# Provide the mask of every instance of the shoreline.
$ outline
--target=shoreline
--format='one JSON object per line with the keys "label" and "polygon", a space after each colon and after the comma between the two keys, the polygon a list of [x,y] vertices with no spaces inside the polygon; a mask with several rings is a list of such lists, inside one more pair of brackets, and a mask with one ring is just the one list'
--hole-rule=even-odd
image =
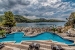
{"label": "shoreline", "polygon": [[[40,22],[16,22],[19,23],[42,23]],[[67,22],[65,21],[50,21],[53,22]]]}

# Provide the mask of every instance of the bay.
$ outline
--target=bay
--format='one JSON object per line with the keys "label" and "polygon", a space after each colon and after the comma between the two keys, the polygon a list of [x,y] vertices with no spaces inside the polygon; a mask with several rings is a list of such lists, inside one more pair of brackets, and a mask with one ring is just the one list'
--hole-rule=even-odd
{"label": "bay", "polygon": [[54,25],[57,26],[62,26],[63,27],[66,22],[40,22],[36,23],[17,23],[16,26],[19,27],[49,27]]}

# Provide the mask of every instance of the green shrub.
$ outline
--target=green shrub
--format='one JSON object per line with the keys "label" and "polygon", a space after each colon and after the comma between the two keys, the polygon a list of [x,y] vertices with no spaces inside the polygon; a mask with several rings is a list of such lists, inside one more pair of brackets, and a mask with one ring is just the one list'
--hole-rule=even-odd
{"label": "green shrub", "polygon": [[0,35],[4,36],[6,33],[6,31],[4,30],[0,30]]}

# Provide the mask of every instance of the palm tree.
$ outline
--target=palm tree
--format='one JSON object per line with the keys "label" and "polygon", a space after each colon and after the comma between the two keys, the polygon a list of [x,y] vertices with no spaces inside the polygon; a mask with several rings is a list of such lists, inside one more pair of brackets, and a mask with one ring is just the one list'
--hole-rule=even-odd
{"label": "palm tree", "polygon": [[53,25],[52,30],[55,34],[56,29],[56,25]]}

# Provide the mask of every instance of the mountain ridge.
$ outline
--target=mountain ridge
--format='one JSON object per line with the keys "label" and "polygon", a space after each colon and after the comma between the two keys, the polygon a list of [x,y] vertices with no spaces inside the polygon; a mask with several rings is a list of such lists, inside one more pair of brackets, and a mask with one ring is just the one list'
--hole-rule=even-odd
{"label": "mountain ridge", "polygon": [[[24,17],[21,15],[14,15],[15,21],[18,23],[22,23],[20,22],[24,23],[23,22],[27,23],[38,22],[66,22],[64,20],[52,19],[47,19],[43,18],[35,19],[31,20],[33,19],[29,19],[25,17]],[[2,22],[4,17],[3,15],[0,15],[0,22]]]}

